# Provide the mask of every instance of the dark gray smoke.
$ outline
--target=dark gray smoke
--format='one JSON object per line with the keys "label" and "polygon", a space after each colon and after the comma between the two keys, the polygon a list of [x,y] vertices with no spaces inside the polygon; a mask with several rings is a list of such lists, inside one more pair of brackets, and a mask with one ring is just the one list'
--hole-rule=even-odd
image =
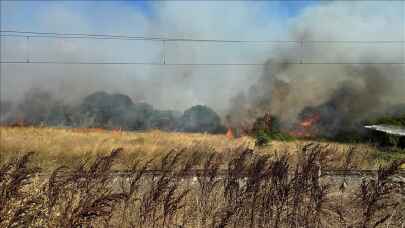
{"label": "dark gray smoke", "polygon": [[[319,120],[316,124],[320,134],[326,136],[332,136],[347,131],[361,131],[361,124],[367,121],[381,117],[381,116],[390,115],[389,111],[393,109],[393,106],[385,104],[384,100],[389,98],[392,89],[397,81],[387,78],[385,72],[392,72],[393,69],[382,67],[375,67],[375,65],[356,67],[349,65],[353,73],[352,77],[356,77],[357,82],[353,80],[348,80],[341,83],[339,85],[327,101],[319,105],[305,107],[299,115],[298,119],[304,119],[312,115],[319,115]],[[405,109],[397,111],[405,113]]]}
{"label": "dark gray smoke", "polygon": [[405,92],[396,86],[400,84],[404,85],[403,66],[392,64],[359,64],[317,65],[293,64],[285,62],[278,63],[270,62],[264,74],[257,84],[250,88],[250,93],[240,95],[234,99],[234,105],[230,115],[232,120],[237,123],[245,121],[250,121],[268,112],[280,118],[285,128],[290,130],[298,122],[313,115],[319,115],[318,127],[321,135],[330,136],[349,130],[360,129],[360,124],[367,120],[392,113],[405,113],[405,109],[401,109],[401,103],[405,103],[405,100],[401,100],[397,95],[404,96]]}
{"label": "dark gray smoke", "polygon": [[[388,17],[381,17],[380,12],[373,14],[362,8],[360,3],[352,3],[356,13],[350,14],[346,4],[340,3],[333,3],[310,9],[300,17],[291,25],[290,40],[303,41],[289,48],[280,48],[275,50],[276,56],[268,60],[260,79],[246,91],[233,98],[229,114],[232,124],[237,125],[244,122],[250,122],[267,112],[280,118],[283,127],[287,130],[294,129],[298,123],[316,114],[319,120],[316,124],[320,134],[326,136],[334,136],[347,131],[358,131],[363,123],[370,119],[395,113],[405,113],[401,105],[405,103],[405,72],[403,64],[397,64],[404,62],[404,46],[399,42],[395,43],[381,43],[372,41],[403,41],[405,36],[403,19],[397,15],[393,14]],[[343,41],[351,41],[362,40],[367,42],[310,42],[314,41]],[[331,23],[330,14],[334,16],[339,23]]]}

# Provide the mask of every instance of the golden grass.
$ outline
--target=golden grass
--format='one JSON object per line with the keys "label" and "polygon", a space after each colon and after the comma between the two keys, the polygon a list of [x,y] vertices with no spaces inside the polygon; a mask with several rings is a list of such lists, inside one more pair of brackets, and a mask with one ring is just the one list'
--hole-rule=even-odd
{"label": "golden grass", "polygon": [[[80,163],[80,160],[93,158],[98,154],[104,154],[109,153],[112,149],[121,147],[125,150],[120,163],[125,166],[129,166],[135,158],[142,159],[146,159],[166,153],[173,149],[178,149],[187,148],[191,151],[195,148],[199,148],[200,151],[210,147],[219,153],[225,153],[230,150],[240,147],[254,147],[254,139],[249,137],[244,137],[230,140],[224,135],[219,135],[164,132],[160,131],[137,132],[113,131],[98,129],[76,129],[36,127],[0,127],[0,162],[4,162],[8,158],[23,154],[30,151],[36,152],[34,162],[41,167],[45,169],[51,169],[63,165],[71,166]],[[274,153],[287,152],[293,155],[299,146],[308,141],[280,142],[273,141],[270,146],[257,149],[256,152],[261,153]],[[354,145],[357,147],[356,154],[357,163],[363,167],[368,167],[374,164],[365,159],[373,148],[366,145]],[[342,162],[345,154],[349,147],[354,146],[349,144],[327,143],[323,143],[336,150],[331,159],[338,163]]]}
{"label": "golden grass", "polygon": [[200,145],[209,145],[219,152],[233,147],[244,146],[248,146],[253,143],[252,139],[244,138],[230,141],[223,135],[170,133],[159,131],[140,132],[110,131],[98,129],[70,129],[48,128],[24,127],[1,127],[0,147],[1,159],[5,161],[6,157],[19,155],[31,151],[37,152],[37,157],[36,161],[40,163],[41,167],[55,166],[53,164],[74,163],[79,158],[88,157],[92,157],[98,154],[102,154],[109,153],[112,149],[120,147],[124,148],[124,158],[129,159],[133,156],[150,157],[170,151],[171,149],[188,148]]}

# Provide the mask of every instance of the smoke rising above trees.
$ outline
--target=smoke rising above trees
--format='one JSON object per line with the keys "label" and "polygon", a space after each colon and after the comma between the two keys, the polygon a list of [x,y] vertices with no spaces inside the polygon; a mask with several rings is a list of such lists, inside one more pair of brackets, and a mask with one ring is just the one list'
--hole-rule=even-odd
{"label": "smoke rising above trees", "polygon": [[[43,97],[42,110],[56,109],[55,113],[63,113],[63,106],[46,104],[60,104],[61,99],[70,107],[78,107],[82,98],[95,91],[105,91],[111,94],[127,94],[133,102],[129,111],[115,116],[110,121],[114,123],[122,121],[132,126],[141,128],[145,126],[169,126],[179,116],[169,112],[160,112],[149,121],[143,122],[143,114],[151,112],[147,105],[139,105],[145,102],[160,110],[184,110],[197,104],[203,104],[215,110],[221,117],[230,116],[229,122],[236,125],[245,122],[253,122],[258,117],[269,111],[280,119],[286,129],[292,128],[302,117],[315,112],[319,112],[323,131],[335,134],[343,127],[356,128],[361,121],[371,117],[383,115],[400,106],[405,100],[405,77],[403,64],[390,64],[404,62],[403,46],[404,36],[403,6],[401,1],[331,1],[310,5],[289,18],[276,15],[278,3],[256,2],[180,2],[152,3],[153,16],[146,16],[139,11],[123,7],[106,5],[94,8],[94,12],[106,19],[102,27],[90,14],[62,4],[55,3],[38,11],[33,17],[34,25],[26,26],[27,30],[62,32],[84,32],[104,34],[127,34],[181,38],[245,40],[288,40],[297,42],[241,44],[228,43],[178,42],[167,43],[164,50],[166,61],[170,63],[265,63],[265,67],[257,66],[185,66],[179,67],[169,66],[61,65],[1,65],[1,99],[5,106],[18,107],[19,103],[31,103],[23,97],[31,87],[36,87],[53,95],[52,97]],[[143,41],[52,39],[35,38],[31,40],[29,55],[34,60],[83,61],[123,61],[160,62],[163,53],[162,44]],[[2,39],[2,57],[25,58],[26,52],[24,40]],[[2,2],[2,19],[11,18],[21,12],[14,2]],[[2,28],[13,27],[12,20],[2,20]],[[85,113],[92,115],[96,112],[89,106]],[[116,113],[124,107],[125,103],[113,108]],[[103,113],[91,117],[97,119],[105,118]]]}
{"label": "smoke rising above trees", "polygon": [[[359,2],[350,4],[342,2],[335,2],[308,9],[293,21],[289,35],[290,40],[301,40],[302,44],[288,48],[277,48],[277,56],[269,58],[259,80],[246,91],[242,92],[233,99],[230,111],[231,118],[236,125],[244,121],[250,122],[267,112],[279,117],[285,130],[292,130],[302,121],[312,115],[319,115],[319,120],[316,124],[320,135],[333,137],[346,131],[361,131],[363,122],[383,116],[401,113],[405,113],[405,93],[403,89],[405,84],[404,51],[403,46],[405,25],[400,13],[403,9],[398,1],[398,11],[395,15],[395,9],[390,7],[378,12],[367,9],[366,5],[371,8],[376,9],[387,2],[379,2],[364,4]],[[348,9],[348,4],[354,7]]]}

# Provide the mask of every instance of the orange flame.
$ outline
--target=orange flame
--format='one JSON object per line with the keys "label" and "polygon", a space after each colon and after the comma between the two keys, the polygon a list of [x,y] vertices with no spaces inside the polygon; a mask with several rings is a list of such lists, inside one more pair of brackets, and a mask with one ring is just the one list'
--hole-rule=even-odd
{"label": "orange flame", "polygon": [[112,128],[112,133],[117,134],[121,134],[122,133],[122,129],[120,128],[114,128],[113,130]]}
{"label": "orange flame", "polygon": [[231,128],[228,128],[226,135],[226,137],[230,140],[234,138],[234,136],[233,132]]}
{"label": "orange flame", "polygon": [[300,126],[304,128],[310,128],[320,120],[320,115],[321,114],[317,113],[313,115],[304,119],[301,123],[299,123]]}
{"label": "orange flame", "polygon": [[290,134],[296,137],[310,137],[314,136],[315,132],[314,125],[319,122],[320,118],[320,114],[318,113],[316,113],[312,115],[303,119],[302,121],[298,123],[296,129],[290,132]]}

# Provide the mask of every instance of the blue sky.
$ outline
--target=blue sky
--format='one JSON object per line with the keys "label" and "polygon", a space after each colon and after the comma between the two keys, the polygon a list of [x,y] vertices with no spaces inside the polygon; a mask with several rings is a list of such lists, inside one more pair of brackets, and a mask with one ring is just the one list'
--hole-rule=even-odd
{"label": "blue sky", "polygon": [[[292,0],[285,1],[287,0],[276,1],[272,0],[274,1],[263,1],[269,5],[267,9],[270,15],[274,9],[274,5],[277,5],[277,10],[279,11],[281,10],[283,15],[287,16],[285,17],[290,17],[294,16],[298,14],[305,8],[319,3],[318,0],[300,0],[296,1]],[[153,1],[127,1],[127,4],[139,9],[140,9],[146,14],[144,15],[149,15],[153,14]]]}
{"label": "blue sky", "polygon": [[[1,29],[26,29],[35,30],[42,29],[41,24],[42,22],[40,16],[41,12],[48,11],[53,8],[65,8],[78,13],[90,21],[102,24],[103,15],[99,15],[97,9],[103,9],[110,8],[132,10],[143,15],[148,18],[160,17],[156,9],[160,4],[166,4],[170,5],[173,2],[145,1],[52,1],[20,1],[16,2],[10,1],[2,1],[1,24]],[[262,4],[262,13],[261,18],[264,15],[274,20],[279,20],[281,23],[287,19],[296,16],[306,7],[318,4],[318,0],[302,1],[304,0],[292,1],[258,1],[244,2],[248,5]],[[208,1],[209,4],[214,4],[216,2]],[[229,3],[230,7],[234,2],[230,1]],[[183,2],[187,4],[191,3],[187,1]],[[176,3],[181,5],[181,1]],[[77,31],[81,33],[86,31]]]}

